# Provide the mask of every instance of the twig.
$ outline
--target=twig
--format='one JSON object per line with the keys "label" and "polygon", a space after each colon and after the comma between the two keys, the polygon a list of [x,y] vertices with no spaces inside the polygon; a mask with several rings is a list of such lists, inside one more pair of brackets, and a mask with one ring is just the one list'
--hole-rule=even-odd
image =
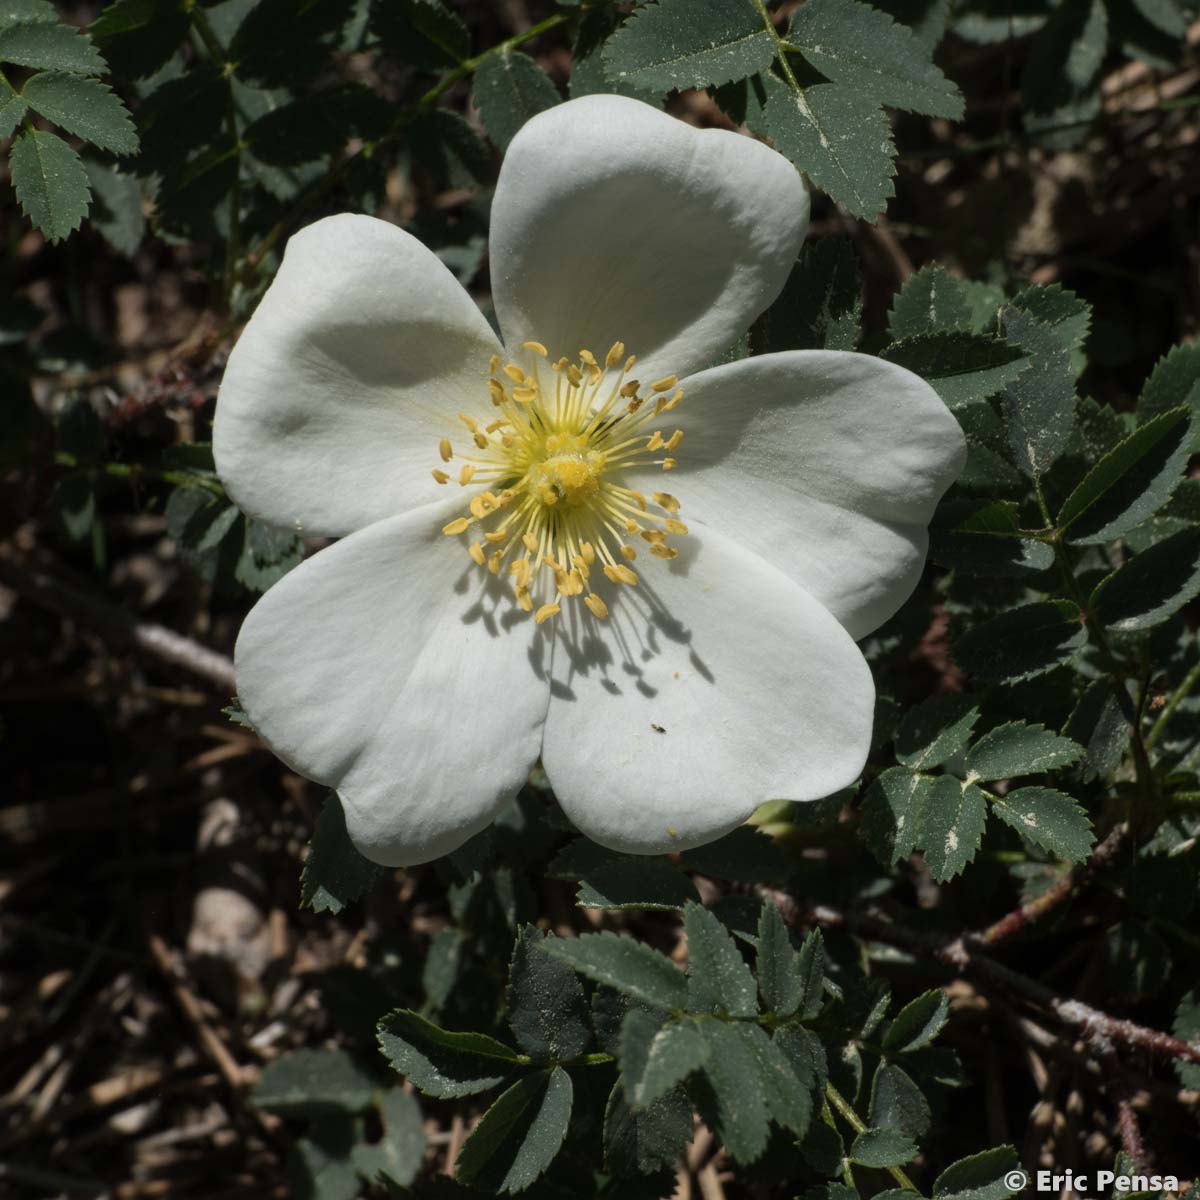
{"label": "twig", "polygon": [[815,925],[829,929],[842,929],[858,937],[903,949],[915,954],[933,958],[961,974],[1012,992],[1050,1013],[1063,1024],[1078,1029],[1087,1040],[1103,1039],[1200,1064],[1200,1046],[1121,1018],[1114,1017],[1080,1001],[1065,998],[1044,985],[1005,966],[977,950],[965,936],[949,938],[893,924],[872,916],[847,913],[822,904],[805,909],[789,895],[777,889],[761,888],[759,894],[775,903],[789,923]]}
{"label": "twig", "polygon": [[0,550],[0,582],[31,602],[86,625],[107,638],[129,645],[173,666],[181,667],[204,679],[227,695],[233,695],[235,688],[233,665],[229,658],[159,624],[139,621],[123,609],[61,582],[42,569],[20,561]]}
{"label": "twig", "polygon": [[1085,863],[1074,868],[1053,885],[1032,900],[1012,911],[980,932],[967,935],[968,940],[983,945],[994,945],[1006,940],[1030,924],[1038,920],[1069,897],[1093,874],[1112,860],[1128,831],[1128,826],[1122,822],[1113,828]]}

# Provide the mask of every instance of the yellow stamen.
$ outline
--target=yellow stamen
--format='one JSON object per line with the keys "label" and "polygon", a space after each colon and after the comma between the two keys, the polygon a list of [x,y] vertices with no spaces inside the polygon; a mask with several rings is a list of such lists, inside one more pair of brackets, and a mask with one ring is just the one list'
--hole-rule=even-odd
{"label": "yellow stamen", "polygon": [[453,456],[453,451],[451,443],[448,438],[442,438],[439,443],[439,451],[442,461],[449,462]]}
{"label": "yellow stamen", "polygon": [[679,535],[685,535],[689,532],[688,527],[685,523],[676,519],[667,519],[665,522],[666,529],[670,532]]}
{"label": "yellow stamen", "polygon": [[663,492],[654,492],[652,498],[655,503],[669,512],[673,514],[678,513],[680,506],[679,502],[673,495]]}
{"label": "yellow stamen", "polygon": [[522,343],[523,348],[534,352],[543,358],[548,358],[548,351],[545,345],[537,341],[530,340]]}
{"label": "yellow stamen", "polygon": [[449,481],[449,476],[444,472],[438,469],[433,469],[431,473],[435,481],[439,484],[447,484]]}
{"label": "yellow stamen", "polygon": [[470,464],[465,464],[460,471],[458,483],[462,486],[466,486],[471,480],[476,472],[476,468]]}
{"label": "yellow stamen", "polygon": [[631,562],[637,558],[637,550],[631,545],[625,544],[620,547],[621,555]]}
{"label": "yellow stamen", "polygon": [[650,547],[651,554],[659,558],[666,559],[672,559],[676,557],[678,552],[675,548],[662,544],[655,544]]}
{"label": "yellow stamen", "polygon": [[538,625],[542,624],[547,620],[561,612],[561,609],[559,605],[552,603],[548,603],[541,606],[535,614],[535,620]]}
{"label": "yellow stamen", "polygon": [[675,387],[678,381],[678,377],[672,374],[650,384],[651,390],[655,392],[665,392]]}
{"label": "yellow stamen", "polygon": [[464,517],[460,517],[453,520],[443,527],[442,533],[449,536],[455,536],[465,531],[471,523],[469,519]]}
{"label": "yellow stamen", "polygon": [[483,566],[486,560],[482,544],[478,543],[474,543],[469,548],[469,553],[471,557],[478,565]]}
{"label": "yellow stamen", "polygon": [[504,365],[503,372],[513,383],[524,384],[527,378],[526,374],[520,367],[512,363]]}
{"label": "yellow stamen", "polygon": [[594,593],[590,593],[584,597],[584,602],[592,613],[599,619],[603,619],[607,617],[609,610],[603,599]]}

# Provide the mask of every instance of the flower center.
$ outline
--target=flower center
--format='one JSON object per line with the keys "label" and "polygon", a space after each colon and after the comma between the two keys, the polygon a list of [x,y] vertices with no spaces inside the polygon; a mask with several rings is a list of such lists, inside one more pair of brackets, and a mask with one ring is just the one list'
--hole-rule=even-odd
{"label": "flower center", "polygon": [[[540,599],[535,615],[539,624],[561,611],[560,599],[577,595],[597,618],[605,618],[609,607],[588,585],[595,569],[615,584],[636,585],[639,577],[629,565],[638,556],[637,538],[656,557],[670,559],[678,554],[668,537],[687,533],[687,526],[677,518],[679,502],[664,491],[649,496],[620,482],[624,471],[654,465],[670,471],[684,431],[676,429],[665,439],[661,429],[647,430],[663,414],[676,408],[684,396],[674,375],[655,381],[645,390],[630,374],[637,360],[617,341],[600,363],[589,350],[581,350],[576,361],[561,358],[551,364],[546,346],[532,341],[524,343],[527,365],[492,359],[487,386],[497,417],[486,423],[463,413],[457,414],[471,440],[456,479],[460,486],[479,485],[468,504],[469,514],[454,519],[443,528],[445,535],[475,534],[467,549],[474,562],[497,575],[504,569],[511,578],[518,605],[529,612]],[[443,438],[438,449],[445,465],[457,456],[450,438]],[[438,467],[431,472],[438,485],[450,484],[451,474]],[[553,579],[553,592],[539,581]]]}

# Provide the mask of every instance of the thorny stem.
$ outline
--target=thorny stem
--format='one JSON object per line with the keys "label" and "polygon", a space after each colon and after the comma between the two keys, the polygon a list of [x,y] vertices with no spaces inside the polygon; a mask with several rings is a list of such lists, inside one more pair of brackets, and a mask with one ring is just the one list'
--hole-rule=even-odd
{"label": "thorny stem", "polygon": [[267,255],[301,215],[336,185],[345,174],[352,162],[365,155],[369,155],[396,138],[415,116],[434,105],[438,99],[456,83],[472,74],[488,58],[516,47],[567,21],[568,15],[559,12],[479,54],[463,61],[412,104],[399,113],[389,131],[376,141],[365,143],[351,154],[344,156],[311,188],[297,199],[281,219],[271,227],[245,259],[246,265],[252,269],[260,268]]}
{"label": "thorny stem", "polygon": [[[865,1133],[867,1126],[854,1109],[831,1082],[827,1082],[825,1092],[829,1101],[838,1112],[857,1134]],[[900,1167],[888,1167],[888,1171],[900,1186],[906,1190],[918,1191],[914,1183]]]}

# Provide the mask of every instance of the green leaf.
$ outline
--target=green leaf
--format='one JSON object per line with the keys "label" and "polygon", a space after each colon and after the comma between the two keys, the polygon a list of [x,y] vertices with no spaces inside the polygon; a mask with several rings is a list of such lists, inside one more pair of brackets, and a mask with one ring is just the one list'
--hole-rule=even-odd
{"label": "green leaf", "polygon": [[1176,0],[1133,0],[1134,6],[1142,17],[1152,25],[1170,37],[1177,38],[1183,37],[1188,28],[1189,14]]}
{"label": "green leaf", "polygon": [[612,79],[662,91],[715,85],[748,77],[769,67],[775,56],[777,44],[751,0],[660,0],[637,10],[608,41],[602,53],[607,74]]}
{"label": "green leaf", "polygon": [[56,483],[52,497],[52,503],[55,515],[68,539],[79,542],[90,535],[96,518],[96,494],[92,480],[85,474],[74,474],[62,478]]}
{"label": "green leaf", "polygon": [[912,854],[918,845],[920,836],[920,817],[932,786],[932,779],[902,767],[895,767],[884,771],[871,783],[864,798],[860,826],[860,834],[873,854],[883,863],[891,865]]}
{"label": "green leaf", "polygon": [[0,32],[19,23],[55,23],[59,20],[57,11],[50,0],[0,0]]}
{"label": "green leaf", "polygon": [[767,312],[768,340],[771,351],[811,349],[852,350],[857,339],[862,308],[861,283],[852,241],[844,234],[805,243],[779,297]]}
{"label": "green leaf", "polygon": [[982,504],[976,500],[952,499],[939,504],[931,529],[930,559],[968,575],[1009,578],[1027,578],[1045,571],[1054,564],[1053,548],[1044,542],[1022,534],[1019,519],[1019,507],[1015,501],[998,500]]}
{"label": "green leaf", "polygon": [[558,104],[561,98],[554,84],[538,64],[526,54],[513,50],[504,49],[483,59],[475,74],[472,97],[490,138],[502,150],[506,149],[520,128],[532,117]]}
{"label": "green leaf", "polygon": [[580,907],[620,909],[679,910],[687,903],[699,899],[692,881],[672,863],[658,859],[623,856],[599,864],[581,877],[576,902]]}
{"label": "green leaf", "polygon": [[883,1128],[870,1128],[857,1135],[848,1152],[849,1161],[870,1168],[885,1168],[899,1166],[912,1160],[918,1154],[918,1149],[911,1139],[898,1130]]}
{"label": "green leaf", "polygon": [[1010,1200],[1014,1191],[1004,1183],[1005,1175],[1018,1169],[1020,1165],[1016,1152],[1010,1145],[991,1149],[956,1162],[941,1173],[934,1183],[933,1200]]}
{"label": "green leaf", "polygon": [[748,1163],[757,1158],[765,1148],[768,1135],[768,1113],[755,1055],[736,1026],[710,1018],[700,1023],[708,1048],[708,1054],[704,1069],[715,1098],[717,1132],[730,1155],[739,1163]]}
{"label": "green leaf", "polygon": [[112,74],[120,79],[142,79],[155,73],[171,59],[189,31],[189,19],[180,0],[116,0],[106,6],[89,28],[88,32],[106,58]]}
{"label": "green leaf", "polygon": [[1069,105],[1091,84],[1103,61],[1107,46],[1108,25],[1106,8],[1102,0],[1067,0],[1051,12],[1049,19],[1034,43],[1021,80],[1023,106],[1032,113],[1053,114]]}
{"label": "green leaf", "polygon": [[1090,853],[1095,841],[1088,815],[1072,797],[1050,788],[1026,787],[992,798],[992,808],[995,815],[1032,843],[1063,858],[1076,862],[1083,861]]}
{"label": "green leaf", "polygon": [[1089,598],[1089,607],[1101,623],[1119,632],[1129,632],[1150,628],[1168,619],[1200,593],[1200,528],[1185,529],[1138,554],[1122,567],[1102,580]]}
{"label": "green leaf", "polygon": [[879,1064],[873,1080],[868,1115],[869,1124],[873,1127],[894,1128],[915,1140],[927,1133],[932,1123],[932,1116],[929,1104],[920,1089],[905,1070],[893,1063],[884,1061]]}
{"label": "green leaf", "polygon": [[1164,412],[1136,430],[1096,463],[1065,501],[1057,516],[1058,527],[1067,532],[1072,542],[1093,543],[1105,542],[1137,526],[1165,503],[1180,481],[1187,460],[1191,417],[1188,407],[1180,406]]}
{"label": "green leaf", "polygon": [[[1185,994],[1179,1002],[1172,1027],[1172,1031],[1175,1036],[1200,1048],[1200,992],[1193,990]],[[1182,1085],[1187,1088],[1196,1089],[1200,1088],[1200,1064],[1176,1060],[1174,1064],[1176,1072]]]}
{"label": "green leaf", "polygon": [[790,872],[790,867],[774,840],[747,824],[712,842],[681,852],[679,858],[681,866],[708,876],[750,884],[784,882]]}
{"label": "green leaf", "polygon": [[1011,304],[1001,311],[1001,330],[1005,340],[1027,353],[1030,368],[1005,386],[1005,407],[1008,438],[1018,466],[1027,476],[1040,477],[1048,470],[1068,443],[1072,432],[1075,403],[1075,391],[1070,349],[1064,336],[1052,323],[1044,323],[1022,307]]}
{"label": "green leaf", "polygon": [[957,87],[932,63],[930,55],[905,26],[897,24],[886,14],[856,0],[809,0],[794,13],[786,40],[800,51],[806,61],[828,79],[852,89],[869,100],[899,109],[956,120],[963,114],[963,98]]}
{"label": "green leaf", "polygon": [[426,1146],[421,1109],[415,1097],[398,1088],[392,1088],[379,1098],[378,1108],[384,1135],[374,1144],[359,1142],[352,1151],[352,1160],[359,1174],[373,1182],[381,1175],[403,1187],[412,1183],[420,1170]]}
{"label": "green leaf", "polygon": [[763,904],[759,918],[756,966],[757,984],[766,1011],[783,1018],[791,1017],[797,1012],[804,997],[804,982],[799,969],[799,956],[793,946],[788,929],[776,905],[768,901]]}
{"label": "green leaf", "polygon": [[323,806],[312,839],[301,877],[301,903],[315,912],[339,913],[348,904],[360,899],[383,876],[384,868],[364,858],[353,845],[346,831],[344,812],[337,794],[330,794]]}
{"label": "green leaf", "polygon": [[594,981],[605,984],[647,1004],[670,1010],[686,1007],[688,992],[688,978],[667,958],[646,944],[607,931],[571,939],[549,938],[540,946],[542,952],[551,954]]}
{"label": "green leaf", "polygon": [[813,1113],[811,1089],[798,1078],[788,1057],[758,1024],[741,1023],[731,1026],[743,1041],[755,1065],[758,1085],[765,1100],[769,1115],[776,1123],[801,1138],[807,1132]]}
{"label": "green leaf", "polygon": [[1008,778],[1048,771],[1072,764],[1084,754],[1084,748],[1068,738],[1061,737],[1042,726],[1016,721],[1001,725],[987,732],[968,752],[964,767],[969,776],[982,781]]}
{"label": "green leaf", "polygon": [[725,1014],[735,1017],[753,1017],[757,1012],[757,991],[754,978],[731,935],[714,915],[701,905],[690,902],[684,909],[684,926],[688,941],[689,963],[688,967],[687,1002],[690,1012]]}
{"label": "green leaf", "polygon": [[1194,453],[1200,450],[1200,340],[1173,347],[1156,365],[1143,389],[1139,399],[1137,412],[1139,423],[1146,424],[1169,410],[1186,403],[1193,413],[1192,436],[1189,448]]}
{"label": "green leaf", "polygon": [[910,276],[893,299],[889,317],[889,331],[894,340],[958,329],[969,330],[972,324],[972,310],[967,283],[937,265],[928,265]]}
{"label": "green leaf", "polygon": [[106,63],[87,36],[71,25],[36,20],[18,22],[0,30],[0,62],[41,69],[82,73],[86,75],[99,75],[105,73]]}
{"label": "green leaf", "polygon": [[569,1074],[559,1067],[521,1079],[501,1095],[489,1109],[463,1145],[456,1162],[456,1175],[460,1180],[504,1193],[517,1193],[529,1187],[548,1169],[561,1147],[566,1135],[573,1103],[573,1087]]}
{"label": "green leaf", "polygon": [[988,682],[1015,681],[1036,676],[1074,658],[1087,641],[1087,633],[1078,606],[1067,600],[1049,600],[1023,605],[1007,611],[976,626],[955,643],[952,651],[960,666],[977,680]]}
{"label": "green leaf", "polygon": [[358,1113],[369,1107],[376,1082],[346,1051],[326,1049],[300,1049],[283,1055],[267,1065],[251,1094],[251,1100],[257,1107],[286,1116],[309,1115],[330,1110]]}
{"label": "green leaf", "polygon": [[483,1034],[446,1031],[412,1010],[400,1009],[385,1016],[378,1024],[378,1042],[381,1050],[396,1071],[412,1081],[415,1086],[426,1094],[445,1099],[475,1094],[497,1086],[520,1062],[519,1056],[508,1046]]}
{"label": "green leaf", "polygon": [[824,978],[825,956],[823,936],[819,929],[813,929],[805,937],[799,953],[798,970],[801,982],[801,996],[799,1015],[806,1019],[818,1016],[824,1000],[823,982]]}
{"label": "green leaf", "polygon": [[904,1007],[887,1028],[882,1041],[884,1050],[894,1053],[906,1053],[918,1050],[931,1043],[945,1025],[949,1014],[949,1002],[946,993],[940,989],[932,989],[919,996]]}
{"label": "green leaf", "polygon": [[574,1058],[583,1053],[590,1039],[590,1027],[586,997],[577,975],[562,962],[537,951],[547,936],[532,925],[523,925],[514,944],[507,995],[507,1021],[520,1047],[535,1059],[564,1060]]}
{"label": "green leaf", "polygon": [[952,776],[937,776],[924,797],[920,818],[919,842],[924,852],[925,863],[935,881],[944,882],[959,874],[974,857],[980,845],[987,817],[986,805],[982,792],[974,786],[964,786]]}
{"label": "green leaf", "polygon": [[899,762],[915,770],[927,770],[943,764],[966,746],[972,730],[980,715],[977,701],[972,696],[959,693],[947,693],[924,701],[907,712],[898,727],[895,737],[896,756]]}
{"label": "green leaf", "polygon": [[777,149],[811,177],[814,183],[853,215],[870,220],[883,211],[894,192],[893,182],[895,150],[887,117],[880,105],[851,87],[833,83],[811,85],[798,92],[782,85],[772,87],[765,110],[768,129]]}
{"label": "green leaf", "polygon": [[133,154],[138,148],[138,139],[131,119],[122,102],[107,85],[99,81],[62,72],[44,71],[28,80],[22,94],[28,105],[42,116],[54,122],[67,131],[103,149],[121,155]]}
{"label": "green leaf", "polygon": [[14,90],[8,81],[0,74],[0,140],[9,137],[21,122],[27,110],[26,102],[21,95]]}
{"label": "green leaf", "polygon": [[1075,741],[1086,744],[1086,765],[1084,779],[1108,775],[1118,767],[1123,759],[1131,732],[1120,692],[1110,679],[1099,679],[1092,682],[1085,690],[1064,728],[1064,733]]}
{"label": "green leaf", "polygon": [[632,1010],[623,1023],[620,1044],[619,1061],[629,1102],[636,1110],[651,1105],[704,1065],[710,1048],[695,1018],[684,1018],[660,1024],[660,1018],[641,1010]]}
{"label": "green leaf", "polygon": [[55,134],[39,130],[29,130],[19,135],[12,143],[9,159],[11,178],[17,197],[26,216],[52,242],[63,240],[77,228],[87,212],[90,196],[87,174],[77,153]]}
{"label": "green leaf", "polygon": [[605,1164],[612,1173],[624,1178],[651,1173],[674,1164],[686,1148],[693,1134],[692,1109],[679,1091],[671,1092],[645,1108],[635,1110],[629,1105],[620,1081],[611,1090],[605,1112],[604,1127]]}
{"label": "green leaf", "polygon": [[920,334],[897,341],[883,351],[880,357],[905,367],[924,378],[950,408],[956,410],[987,399],[1018,379],[1029,365],[1029,360],[1020,348],[1001,339],[963,330]]}
{"label": "green leaf", "polygon": [[89,158],[84,163],[93,196],[92,224],[116,250],[127,257],[132,257],[139,247],[145,235],[146,221],[142,206],[141,185],[133,175],[120,172],[109,166]]}
{"label": "green leaf", "polygon": [[441,0],[373,0],[370,12],[370,24],[386,47],[413,65],[429,71],[458,65],[468,56],[470,49],[469,31],[461,18]]}

